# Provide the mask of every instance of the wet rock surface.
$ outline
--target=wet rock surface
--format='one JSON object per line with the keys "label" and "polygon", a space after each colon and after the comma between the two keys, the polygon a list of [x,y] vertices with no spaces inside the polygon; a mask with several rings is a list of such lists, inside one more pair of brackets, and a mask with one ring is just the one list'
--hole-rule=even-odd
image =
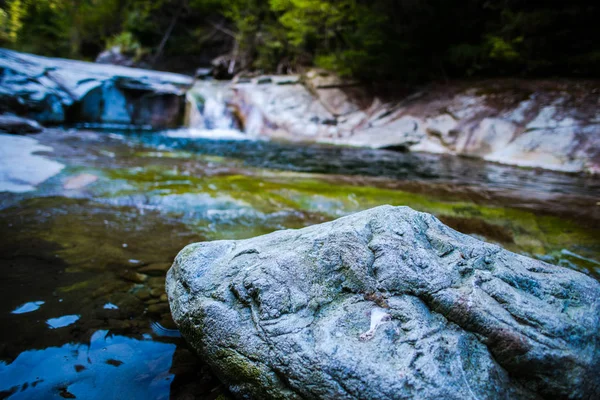
{"label": "wet rock surface", "polygon": [[178,126],[182,123],[185,106],[185,91],[192,81],[188,76],[139,69],[44,57],[0,49],[0,68],[3,72],[0,76],[0,112],[9,112],[49,124],[76,123],[139,125],[161,128]]}
{"label": "wet rock surface", "polygon": [[121,46],[112,46],[114,47],[105,50],[100,53],[97,57],[95,61],[96,63],[103,64],[116,65],[130,67],[134,67],[138,66],[134,56],[124,53]]}
{"label": "wet rock surface", "polygon": [[26,137],[9,134],[0,133],[0,192],[10,192],[21,193],[35,190],[36,185],[41,183],[63,170],[64,165],[60,163],[43,156],[38,155],[37,153],[51,151],[51,147],[41,145],[37,140],[30,137]]}
{"label": "wet rock surface", "polygon": [[209,363],[236,396],[258,398],[453,398],[597,398],[600,394],[599,366],[600,284],[586,275],[521,256],[451,230],[432,216],[403,207],[384,206],[300,230],[289,230],[241,241],[221,241],[193,244],[181,251],[168,274],[166,286],[173,316],[184,337]]}

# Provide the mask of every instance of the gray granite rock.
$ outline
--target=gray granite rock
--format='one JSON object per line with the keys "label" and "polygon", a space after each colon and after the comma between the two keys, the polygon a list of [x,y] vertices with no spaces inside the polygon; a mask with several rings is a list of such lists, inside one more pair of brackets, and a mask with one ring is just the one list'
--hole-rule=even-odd
{"label": "gray granite rock", "polygon": [[586,275],[521,256],[450,229],[433,216],[404,207],[383,206],[306,229],[281,231],[247,240],[195,243],[181,250],[167,276],[167,288],[172,314],[184,337],[239,398],[272,399],[517,399],[555,398],[582,399],[600,398],[600,283]]}
{"label": "gray granite rock", "polygon": [[128,55],[123,52],[121,46],[114,46],[101,52],[97,57],[95,61],[96,63],[103,64],[116,65],[130,67],[136,67],[136,62],[133,56]]}

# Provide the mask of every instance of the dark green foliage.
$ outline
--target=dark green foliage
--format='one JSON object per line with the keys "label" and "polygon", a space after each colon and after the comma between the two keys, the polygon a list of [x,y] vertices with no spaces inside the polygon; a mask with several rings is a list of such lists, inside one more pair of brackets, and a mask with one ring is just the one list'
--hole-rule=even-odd
{"label": "dark green foliage", "polygon": [[303,67],[315,65],[346,75],[371,80],[391,79],[412,81],[477,76],[561,76],[598,77],[600,69],[600,49],[597,22],[600,16],[600,3],[582,0],[563,1],[547,0],[269,0],[0,0],[0,44],[26,51],[90,59],[108,45],[118,44],[138,58],[151,58],[162,51],[160,44],[165,42],[162,60],[173,60],[182,55],[196,57],[195,62],[206,64],[212,56],[230,52],[243,68],[282,72],[297,71]]}

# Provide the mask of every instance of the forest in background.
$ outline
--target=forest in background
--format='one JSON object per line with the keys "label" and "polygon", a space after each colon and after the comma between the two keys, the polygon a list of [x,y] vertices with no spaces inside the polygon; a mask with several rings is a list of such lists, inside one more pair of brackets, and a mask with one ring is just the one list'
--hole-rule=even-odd
{"label": "forest in background", "polygon": [[0,46],[43,55],[92,60],[104,49],[116,46],[148,67],[179,71],[208,64],[212,58],[226,53],[241,69],[283,73],[296,72],[308,66],[318,66],[345,75],[369,81],[387,80],[424,81],[454,78],[504,76],[535,77],[574,77],[597,78],[600,73],[600,46],[598,41],[600,2],[577,0],[328,0],[0,0]]}

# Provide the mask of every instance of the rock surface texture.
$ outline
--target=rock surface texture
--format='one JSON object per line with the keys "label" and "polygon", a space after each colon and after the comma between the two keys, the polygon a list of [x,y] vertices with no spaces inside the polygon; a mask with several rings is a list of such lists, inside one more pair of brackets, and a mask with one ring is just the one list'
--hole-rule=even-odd
{"label": "rock surface texture", "polygon": [[0,49],[0,113],[12,113],[35,120],[41,123],[56,124],[69,122],[152,126],[157,128],[178,126],[182,122],[185,109],[185,91],[192,82],[191,78],[181,75],[123,67],[44,57]]}
{"label": "rock surface texture", "polygon": [[186,340],[206,359],[237,397],[259,399],[529,399],[548,398],[583,399],[600,398],[600,283],[584,274],[520,256],[449,229],[433,216],[402,207],[384,206],[304,229],[281,231],[248,240],[207,242],[190,245],[180,252],[167,276],[167,290],[173,316]]}
{"label": "rock surface texture", "polygon": [[600,87],[594,82],[509,81],[505,80],[434,85],[406,97],[385,101],[369,96],[353,82],[345,82],[317,71],[313,71],[301,77],[261,77],[248,81],[241,81],[233,85],[232,105],[236,108],[248,134],[374,148],[397,148],[407,150],[464,155],[507,164],[572,172],[586,171],[600,174]]}

